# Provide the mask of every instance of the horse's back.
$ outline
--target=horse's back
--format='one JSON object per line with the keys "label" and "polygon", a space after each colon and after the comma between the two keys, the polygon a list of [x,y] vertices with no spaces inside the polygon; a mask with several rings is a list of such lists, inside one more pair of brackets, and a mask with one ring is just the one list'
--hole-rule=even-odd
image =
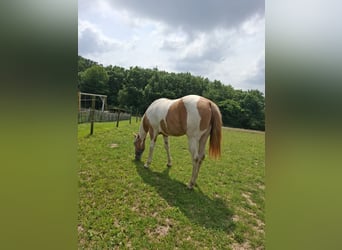
{"label": "horse's back", "polygon": [[211,113],[211,101],[203,97],[196,95],[188,95],[181,98],[172,100],[164,98],[157,99],[149,106],[146,112],[147,117],[152,127],[167,135],[175,135],[177,136],[187,134],[191,136],[202,134],[204,130],[206,130],[210,127]]}

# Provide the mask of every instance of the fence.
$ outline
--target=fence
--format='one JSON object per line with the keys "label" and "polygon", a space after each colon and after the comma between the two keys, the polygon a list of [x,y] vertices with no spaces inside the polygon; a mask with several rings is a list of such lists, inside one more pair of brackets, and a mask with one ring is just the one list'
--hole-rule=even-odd
{"label": "fence", "polygon": [[[106,111],[94,110],[94,122],[103,122],[123,120],[128,120],[131,118],[131,114],[123,112],[112,112]],[[84,123],[91,122],[91,109],[81,109],[78,114],[78,123]]]}

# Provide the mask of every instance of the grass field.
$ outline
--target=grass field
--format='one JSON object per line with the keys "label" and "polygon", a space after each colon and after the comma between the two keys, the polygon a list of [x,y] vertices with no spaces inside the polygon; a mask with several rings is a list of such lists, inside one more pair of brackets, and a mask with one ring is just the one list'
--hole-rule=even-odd
{"label": "grass field", "polygon": [[[133,132],[137,132],[139,124],[134,121],[130,124],[126,121],[121,122],[117,129],[113,123],[95,123],[93,136],[88,136],[90,124],[82,124],[78,126],[79,195],[78,240],[79,249],[264,249],[265,239],[264,228],[265,196],[264,133],[255,133],[248,131],[239,131],[223,128],[222,158],[217,161],[206,158],[202,165],[194,190],[188,190],[186,186],[191,176],[192,167],[186,137],[169,137],[173,165],[169,170],[166,166],[166,153],[164,149],[162,137],[158,138],[152,163],[150,169],[145,169],[142,162],[134,162]],[[149,140],[142,158],[143,162],[147,159]]]}

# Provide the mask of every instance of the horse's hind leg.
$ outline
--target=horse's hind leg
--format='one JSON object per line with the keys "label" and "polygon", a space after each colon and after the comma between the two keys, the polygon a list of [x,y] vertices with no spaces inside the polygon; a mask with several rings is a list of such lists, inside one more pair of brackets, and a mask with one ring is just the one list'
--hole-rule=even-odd
{"label": "horse's hind leg", "polygon": [[200,139],[199,144],[199,166],[201,165],[203,160],[204,160],[205,156],[205,149],[206,143],[208,139],[210,133],[210,129],[208,129],[202,136]]}
{"label": "horse's hind leg", "polygon": [[191,152],[193,169],[192,170],[192,176],[189,183],[188,188],[191,189],[192,189],[194,185],[195,185],[199,170],[198,144],[198,140],[194,139],[189,139],[189,151]]}
{"label": "horse's hind leg", "polygon": [[164,142],[164,146],[167,153],[168,163],[167,161],[167,166],[170,167],[172,166],[172,162],[170,152],[168,138],[168,136],[163,135]]}
{"label": "horse's hind leg", "polygon": [[195,186],[197,177],[199,172],[199,167],[200,167],[198,158],[196,159],[192,159],[193,166],[192,175],[192,176],[189,183],[188,188],[191,189]]}
{"label": "horse's hind leg", "polygon": [[189,140],[190,145],[189,146],[190,150],[192,154],[192,159],[193,167],[192,176],[190,182],[188,186],[191,190],[196,183],[196,182],[201,164],[205,157],[205,147],[210,131],[209,129],[205,134],[203,134],[199,141],[199,142],[194,140],[192,141]]}

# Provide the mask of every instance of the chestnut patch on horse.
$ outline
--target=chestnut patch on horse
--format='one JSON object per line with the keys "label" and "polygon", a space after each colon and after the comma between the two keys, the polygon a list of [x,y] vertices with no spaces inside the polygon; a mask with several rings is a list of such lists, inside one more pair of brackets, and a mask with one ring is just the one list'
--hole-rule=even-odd
{"label": "chestnut patch on horse", "polygon": [[200,123],[200,130],[202,131],[208,128],[210,124],[211,118],[211,106],[210,101],[201,97],[197,103],[197,108],[201,118]]}
{"label": "chestnut patch on horse", "polygon": [[142,123],[143,128],[146,134],[148,131],[150,134],[150,138],[152,139],[154,135],[153,130],[151,126],[150,122],[146,115],[144,115]]}
{"label": "chestnut patch on horse", "polygon": [[146,133],[149,131],[150,123],[147,117],[145,116],[147,115],[144,115],[142,123],[143,123],[143,128]]}
{"label": "chestnut patch on horse", "polygon": [[170,106],[165,119],[167,121],[162,120],[160,121],[160,125],[163,131],[161,131],[167,135],[169,135],[178,136],[183,135],[186,133],[187,125],[187,113],[186,108],[183,101],[181,99],[170,105],[172,106]]}

